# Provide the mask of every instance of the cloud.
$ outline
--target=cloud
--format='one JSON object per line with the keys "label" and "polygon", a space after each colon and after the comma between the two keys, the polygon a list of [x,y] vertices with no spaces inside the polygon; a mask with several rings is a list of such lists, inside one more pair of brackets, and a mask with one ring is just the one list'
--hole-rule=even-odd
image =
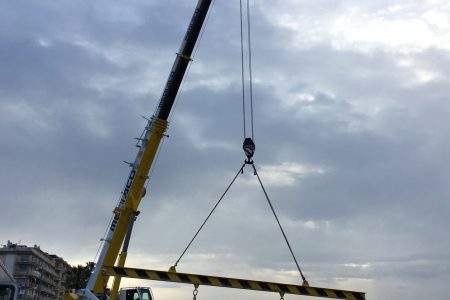
{"label": "cloud", "polygon": [[[450,175],[444,165],[450,153],[448,139],[450,113],[447,103],[449,91],[449,5],[444,1],[362,3],[355,1],[267,1],[252,2],[256,165],[296,255],[311,284],[346,289],[366,290],[370,299],[446,299],[450,244],[444,229],[449,227],[448,182]],[[28,245],[39,244],[44,251],[54,252],[75,264],[93,259],[129,170],[122,161],[131,161],[136,154],[135,141],[147,121],[139,117],[152,115],[193,9],[191,1],[148,1],[80,3],[71,1],[28,3],[16,1],[0,4],[0,157],[2,190],[0,220],[0,242],[20,240]],[[143,199],[130,248],[128,265],[166,269],[175,261],[243,163],[242,143],[243,139],[238,7],[232,2],[216,2],[170,122],[169,133],[162,146],[148,186],[148,195]],[[184,271],[298,283],[299,278],[289,252],[250,167],[236,181],[179,266]],[[274,297],[270,295],[201,288],[201,296],[217,299]],[[157,298],[166,299],[193,293],[191,288],[151,282]]]}
{"label": "cloud", "polygon": [[262,166],[261,173],[265,179],[267,184],[275,186],[282,186],[286,185],[288,186],[296,184],[296,177],[302,177],[318,175],[325,173],[325,170],[320,168],[308,167],[299,164],[291,163],[283,163],[278,166]]}

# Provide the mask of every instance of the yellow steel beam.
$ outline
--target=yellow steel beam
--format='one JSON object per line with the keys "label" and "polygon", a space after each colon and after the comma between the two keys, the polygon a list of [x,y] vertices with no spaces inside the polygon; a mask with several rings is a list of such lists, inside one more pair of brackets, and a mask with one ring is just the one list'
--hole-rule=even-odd
{"label": "yellow steel beam", "polygon": [[271,292],[275,292],[282,295],[291,294],[337,299],[360,300],[365,300],[365,293],[361,292],[334,289],[315,287],[303,285],[298,285],[278,283],[261,281],[231,278],[203,275],[183,273],[141,269],[132,268],[108,267],[102,268],[106,275],[111,276],[124,277],[162,281],[180,283],[192,284],[197,286],[202,285],[242,289]]}
{"label": "yellow steel beam", "polygon": [[[118,293],[121,281],[121,277],[114,277],[112,287],[110,293],[110,300],[117,300],[118,298]],[[122,267],[125,265],[125,261],[127,256],[127,251],[123,251],[125,252],[121,252],[119,255],[117,266]]]}

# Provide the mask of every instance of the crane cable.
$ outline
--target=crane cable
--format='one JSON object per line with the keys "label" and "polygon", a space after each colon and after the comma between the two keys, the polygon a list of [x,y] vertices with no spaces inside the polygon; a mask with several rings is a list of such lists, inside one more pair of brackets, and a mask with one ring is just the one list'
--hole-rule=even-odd
{"label": "crane cable", "polygon": [[[196,238],[207,222],[227,193],[239,175],[239,174],[243,174],[244,167],[249,163],[245,162],[241,167],[214,206],[193,237],[185,248],[182,253],[173,266],[169,267],[171,271],[175,271],[178,264]],[[301,269],[286,235],[277,215],[271,201],[263,184],[256,169],[254,162],[251,163],[254,173],[257,178],[273,214],[278,224],[283,236],[292,256],[298,270],[303,281],[303,285],[308,286],[308,282]]]}
{"label": "crane cable", "polygon": [[243,119],[243,128],[244,140],[247,136],[246,135],[246,123],[245,102],[245,78],[244,57],[244,51],[243,30],[243,19],[242,4],[242,0],[240,0],[240,37],[241,57],[241,75],[242,95],[242,105],[243,115],[242,113]]}
{"label": "crane cable", "polygon": [[278,224],[286,243],[290,251],[295,263],[298,270],[303,280],[304,285],[308,285],[306,278],[302,272],[298,262],[295,256],[291,246],[289,242],[281,224],[276,213],[268,195],[265,189],[254,164],[252,164],[253,169],[254,171],[254,175],[256,175],[262,189],[274,216]]}
{"label": "crane cable", "polygon": [[195,234],[182,253],[178,259],[175,263],[171,268],[171,269],[176,267],[184,255],[204,226],[220,203],[231,187],[239,175],[243,173],[243,169],[245,166],[245,164],[243,164],[235,176],[222,195],[214,206],[213,208],[200,227]]}
{"label": "crane cable", "polygon": [[252,139],[254,142],[254,128],[253,123],[254,125],[253,118],[253,90],[252,69],[252,57],[251,36],[251,24],[250,11],[250,7],[249,0],[247,0],[247,17],[248,45],[248,54],[249,72],[249,76],[250,96],[251,118]]}
{"label": "crane cable", "polygon": [[242,82],[243,98],[243,117],[244,139],[243,148],[244,152],[247,157],[245,164],[249,164],[253,166],[254,173],[257,177],[267,201],[278,224],[287,245],[293,258],[304,284],[308,286],[308,282],[303,274],[289,242],[272,204],[268,195],[263,185],[252,159],[255,151],[254,136],[254,124],[253,101],[253,85],[252,62],[251,24],[250,0],[246,0],[247,26],[247,36],[248,58],[249,82],[250,110],[251,134],[251,138],[246,137],[246,127],[245,94],[244,81],[245,83],[244,62],[243,19],[243,7],[242,0],[240,0],[241,47]]}
{"label": "crane cable", "polygon": [[[178,264],[189,248],[204,226],[223,199],[239,175],[243,173],[244,167],[248,164],[252,165],[254,173],[257,178],[273,214],[281,231],[285,241],[288,247],[305,286],[309,285],[302,271],[276,213],[271,201],[261,180],[252,159],[255,149],[255,145],[253,141],[254,137],[254,129],[253,98],[252,67],[251,34],[250,9],[249,0],[246,0],[247,8],[247,26],[248,48],[249,87],[250,105],[251,139],[246,136],[246,122],[245,79],[244,56],[243,14],[243,9],[242,0],[240,0],[240,11],[241,55],[242,95],[243,121],[244,144],[243,145],[244,152],[247,158],[231,182],[227,187],[206,218],[180,256],[173,266],[169,269],[174,271]],[[194,290],[194,299],[196,299],[196,293],[197,289]]]}
{"label": "crane cable", "polygon": [[[248,66],[247,66],[249,74],[248,73],[249,88],[250,114],[251,140],[254,140],[254,124],[253,101],[253,83],[252,60],[252,54],[251,31],[251,22],[250,7],[249,0],[246,1],[247,41],[248,54],[247,58],[248,62]],[[247,117],[246,112],[246,102],[245,79],[245,75],[244,42],[244,26],[243,5],[242,0],[240,0],[240,22],[241,64],[241,73],[242,95],[243,119],[243,127],[244,139],[248,138],[247,137],[246,130],[246,121]]]}

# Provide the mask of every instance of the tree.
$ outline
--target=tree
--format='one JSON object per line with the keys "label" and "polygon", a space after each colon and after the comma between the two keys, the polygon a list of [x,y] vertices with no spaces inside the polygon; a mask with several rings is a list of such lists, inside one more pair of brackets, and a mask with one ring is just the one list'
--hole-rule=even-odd
{"label": "tree", "polygon": [[70,289],[82,289],[86,287],[90,276],[93,271],[95,267],[95,263],[93,262],[87,262],[85,266],[79,265],[75,266],[71,266],[68,271],[67,282],[67,288]]}

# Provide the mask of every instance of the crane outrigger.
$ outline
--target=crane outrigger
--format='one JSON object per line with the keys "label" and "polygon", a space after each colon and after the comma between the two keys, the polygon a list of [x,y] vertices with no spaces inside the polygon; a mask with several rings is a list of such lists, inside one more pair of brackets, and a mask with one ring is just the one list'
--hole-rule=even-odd
{"label": "crane outrigger", "polygon": [[[64,299],[85,299],[94,300],[106,298],[106,287],[110,276],[116,277],[111,292],[111,299],[115,300],[119,297],[117,293],[121,277],[126,277],[186,283],[193,284],[196,288],[200,285],[207,285],[277,292],[283,295],[288,293],[341,299],[358,300],[365,299],[364,293],[313,287],[304,284],[300,286],[285,284],[229,278],[193,274],[177,273],[173,267],[169,272],[160,271],[124,268],[128,245],[134,221],[139,213],[138,208],[142,198],[146,195],[145,185],[149,178],[149,174],[161,141],[165,137],[168,124],[168,119],[188,66],[192,60],[191,56],[213,0],[199,0],[179,50],[177,54],[158,105],[155,112],[148,122],[138,144],[139,150],[133,163],[129,163],[131,168],[119,201],[113,212],[113,217],[102,246],[98,260],[85,289],[75,294],[66,294]],[[141,292],[137,293],[140,300],[145,300],[141,296]],[[119,256],[120,248],[123,244],[122,252]],[[148,292],[143,289],[144,294]]]}

